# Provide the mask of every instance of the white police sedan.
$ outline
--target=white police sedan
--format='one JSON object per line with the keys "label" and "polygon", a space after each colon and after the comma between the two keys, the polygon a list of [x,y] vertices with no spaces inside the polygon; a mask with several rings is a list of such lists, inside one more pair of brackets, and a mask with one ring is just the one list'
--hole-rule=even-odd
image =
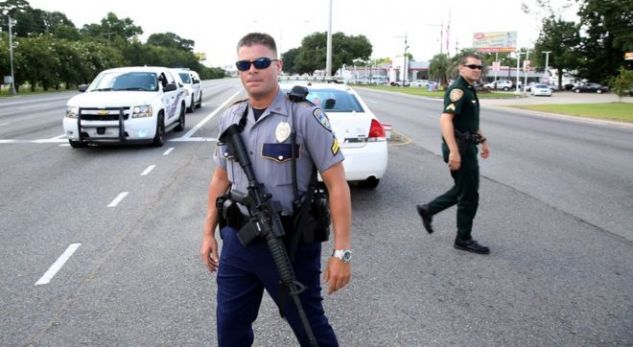
{"label": "white police sedan", "polygon": [[531,90],[531,94],[534,96],[552,96],[552,91],[551,87],[545,84],[536,84],[532,86]]}
{"label": "white police sedan", "polygon": [[387,140],[383,126],[359,95],[348,85],[338,84],[312,83],[294,83],[290,82],[280,84],[283,91],[290,91],[294,85],[305,85],[309,91],[307,99],[321,108],[327,115],[334,133],[345,157],[343,163],[347,180],[351,182],[358,182],[361,187],[376,189],[387,168],[388,158],[388,149]]}

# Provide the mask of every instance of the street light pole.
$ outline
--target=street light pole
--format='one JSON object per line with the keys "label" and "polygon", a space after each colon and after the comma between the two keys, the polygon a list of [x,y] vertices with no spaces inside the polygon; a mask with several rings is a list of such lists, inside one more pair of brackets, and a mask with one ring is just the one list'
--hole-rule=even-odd
{"label": "street light pole", "polygon": [[7,12],[7,16],[9,35],[9,43],[10,61],[11,83],[11,92],[14,96],[16,94],[15,83],[14,73],[13,58],[13,53],[12,32],[12,27],[15,23]]}
{"label": "street light pole", "polygon": [[520,62],[520,58],[521,54],[525,54],[519,51],[517,51],[515,52],[517,60],[516,77],[515,93],[518,94],[519,92],[519,81],[520,75],[519,77]]}
{"label": "street light pole", "polygon": [[407,64],[407,50],[409,47],[407,44],[407,35],[405,32],[404,43],[404,47],[403,66],[403,87],[406,86],[407,77],[408,73]]}
{"label": "street light pole", "polygon": [[[546,73],[548,78],[547,80],[547,83],[550,84],[549,75],[548,66],[549,58],[549,54],[552,52],[550,51],[546,51],[542,52],[542,53],[546,55],[545,62],[544,76]],[[543,82],[545,82],[544,80]]]}
{"label": "street light pole", "polygon": [[330,80],[332,76],[332,19],[332,0],[329,0],[329,16],[328,27],[327,38],[326,59],[326,79]]}

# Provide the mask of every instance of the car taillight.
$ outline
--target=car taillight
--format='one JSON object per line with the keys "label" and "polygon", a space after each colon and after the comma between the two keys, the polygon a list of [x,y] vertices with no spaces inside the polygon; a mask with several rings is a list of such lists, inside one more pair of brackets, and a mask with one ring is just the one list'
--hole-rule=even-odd
{"label": "car taillight", "polygon": [[375,119],[372,119],[371,122],[368,137],[368,141],[374,141],[385,140],[386,138],[384,129],[381,123]]}

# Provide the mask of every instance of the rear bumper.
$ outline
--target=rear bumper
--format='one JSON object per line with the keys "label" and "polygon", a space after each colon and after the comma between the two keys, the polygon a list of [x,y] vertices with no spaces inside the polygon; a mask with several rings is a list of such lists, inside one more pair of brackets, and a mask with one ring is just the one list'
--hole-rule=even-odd
{"label": "rear bumper", "polygon": [[388,150],[387,141],[365,143],[364,147],[355,148],[342,146],[341,150],[345,158],[343,164],[347,181],[362,181],[374,176],[377,179],[381,179],[386,171],[388,162]]}

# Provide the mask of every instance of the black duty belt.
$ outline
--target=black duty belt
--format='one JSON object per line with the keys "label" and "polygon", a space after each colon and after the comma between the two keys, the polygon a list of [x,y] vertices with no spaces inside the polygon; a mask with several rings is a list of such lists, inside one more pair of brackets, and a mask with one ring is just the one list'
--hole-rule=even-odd
{"label": "black duty belt", "polygon": [[486,138],[485,138],[478,133],[466,132],[462,132],[458,130],[454,129],[455,137],[460,140],[471,142],[476,145],[477,145],[486,141]]}

